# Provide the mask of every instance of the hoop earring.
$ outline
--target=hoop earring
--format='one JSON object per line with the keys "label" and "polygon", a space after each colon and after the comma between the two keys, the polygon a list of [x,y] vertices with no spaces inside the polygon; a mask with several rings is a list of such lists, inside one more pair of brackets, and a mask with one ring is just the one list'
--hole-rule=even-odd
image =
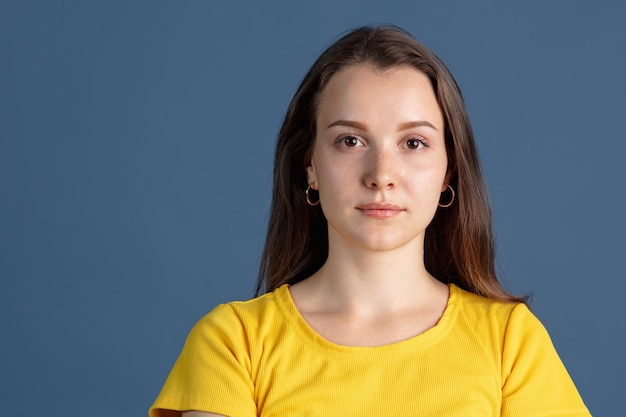
{"label": "hoop earring", "polygon": [[311,206],[315,206],[319,204],[320,202],[319,197],[318,195],[318,200],[314,202],[311,201],[309,197],[309,191],[312,189],[310,184],[309,184],[305,192],[306,198],[306,202]]}
{"label": "hoop earring", "polygon": [[446,187],[450,190],[451,194],[452,194],[451,199],[447,204],[443,204],[439,203],[438,206],[442,208],[446,208],[450,207],[453,203],[455,199],[455,194],[456,196],[454,189],[448,184],[446,184]]}

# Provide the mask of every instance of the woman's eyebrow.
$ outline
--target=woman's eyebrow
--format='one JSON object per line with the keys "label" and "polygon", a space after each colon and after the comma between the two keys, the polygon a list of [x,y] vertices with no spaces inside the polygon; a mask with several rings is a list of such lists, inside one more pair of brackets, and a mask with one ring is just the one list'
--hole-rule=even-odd
{"label": "woman's eyebrow", "polygon": [[427,121],[409,121],[411,122],[406,122],[399,125],[398,130],[400,131],[416,127],[420,127],[425,126],[431,128],[436,131],[437,131],[437,129],[434,125]]}
{"label": "woman's eyebrow", "polygon": [[327,129],[336,126],[343,126],[352,127],[361,130],[366,131],[368,127],[364,124],[360,122],[347,120],[338,120],[328,125]]}
{"label": "woman's eyebrow", "polygon": [[[330,124],[327,128],[330,128],[336,126],[343,126],[352,127],[360,130],[367,131],[367,126],[360,122],[340,119]],[[420,127],[425,126],[433,129],[437,132],[437,128],[434,125],[427,121],[408,121],[410,122],[401,123],[398,127],[398,131],[400,131],[416,127]]]}

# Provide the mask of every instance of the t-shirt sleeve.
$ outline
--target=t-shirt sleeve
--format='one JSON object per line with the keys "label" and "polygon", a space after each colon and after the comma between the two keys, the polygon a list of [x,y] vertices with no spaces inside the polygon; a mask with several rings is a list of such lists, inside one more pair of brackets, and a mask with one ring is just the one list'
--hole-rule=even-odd
{"label": "t-shirt sleeve", "polygon": [[220,305],[198,322],[190,332],[184,346],[159,395],[149,411],[150,417],[172,417],[181,415],[180,411],[195,410],[220,414],[231,417],[251,417],[257,415],[254,397],[254,388],[250,374],[251,365],[250,360],[248,335],[234,308],[228,305]]}
{"label": "t-shirt sleeve", "polygon": [[502,417],[589,417],[590,415],[568,373],[559,357],[545,328],[523,303],[514,308],[510,316],[505,335],[502,360]]}

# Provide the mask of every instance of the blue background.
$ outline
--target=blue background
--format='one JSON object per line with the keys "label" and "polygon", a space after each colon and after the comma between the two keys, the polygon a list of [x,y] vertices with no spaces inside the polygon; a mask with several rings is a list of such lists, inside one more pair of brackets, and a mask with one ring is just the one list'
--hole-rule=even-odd
{"label": "blue background", "polygon": [[622,2],[533,1],[352,1],[295,2],[139,1],[0,1],[0,403],[3,416],[60,415],[143,416],[158,392],[193,323],[217,303],[251,297],[265,231],[269,203],[274,139],[291,96],[312,61],[341,31],[364,24],[392,22],[409,30],[444,59],[462,87],[475,131],[494,208],[499,260],[507,288],[519,293],[533,292],[532,307],[546,327],[586,402],[594,415],[621,416],[626,369],[623,294],[626,288],[624,199],[626,12]]}

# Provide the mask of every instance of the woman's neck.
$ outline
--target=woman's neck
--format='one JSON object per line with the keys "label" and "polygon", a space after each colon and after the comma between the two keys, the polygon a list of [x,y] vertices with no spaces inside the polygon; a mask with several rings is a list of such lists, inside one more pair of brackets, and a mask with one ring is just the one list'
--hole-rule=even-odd
{"label": "woman's neck", "polygon": [[447,298],[447,287],[429,274],[424,265],[423,256],[423,241],[411,243],[402,247],[386,251],[373,251],[348,245],[330,243],[328,259],[321,269],[308,279],[296,285],[293,291],[302,302],[331,310],[347,312],[364,316],[386,314],[409,309],[417,309],[430,304],[436,299]]}

